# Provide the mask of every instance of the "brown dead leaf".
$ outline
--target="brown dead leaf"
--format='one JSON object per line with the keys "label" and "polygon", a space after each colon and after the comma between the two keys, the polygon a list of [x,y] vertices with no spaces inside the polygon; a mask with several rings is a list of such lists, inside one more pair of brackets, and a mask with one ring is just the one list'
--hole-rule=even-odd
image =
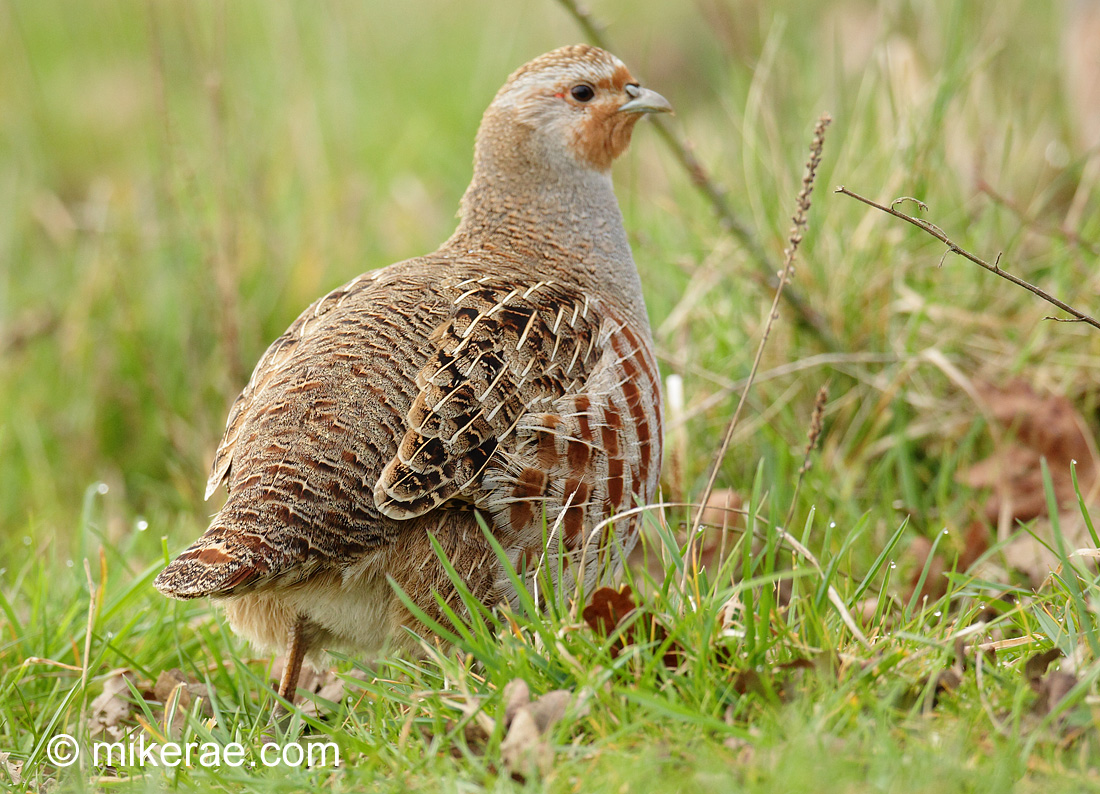
{"label": "brown dead leaf", "polygon": [[1037,713],[1044,714],[1049,714],[1057,705],[1077,684],[1078,680],[1075,675],[1060,671],[1052,671],[1043,678],[1037,691],[1039,696],[1034,706]]}
{"label": "brown dead leaf", "polygon": [[[448,698],[444,700],[447,705],[458,709],[462,712],[463,732],[468,749],[477,752],[483,752],[495,730],[497,722],[484,711],[484,698],[467,693],[455,698]],[[464,758],[464,751],[456,745],[451,745],[451,755],[456,758]],[[452,720],[447,721],[447,732],[453,731],[457,724]],[[423,733],[428,741],[433,740],[433,733],[428,729],[424,729]]]}
{"label": "brown dead leaf", "polygon": [[529,688],[525,680],[516,678],[508,682],[503,691],[503,699],[505,703],[505,725],[510,726],[518,712],[530,703]]}
{"label": "brown dead leaf", "polygon": [[922,576],[926,567],[928,571],[921,589],[920,597],[934,600],[946,593],[946,583],[945,576],[947,565],[943,555],[937,554],[930,562],[928,558],[932,551],[933,542],[926,537],[920,536],[915,538],[910,546],[909,553],[914,559],[914,565],[908,589],[905,596],[905,602],[908,603]]}
{"label": "brown dead leaf", "polygon": [[180,688],[179,707],[188,708],[195,698],[200,697],[209,702],[210,696],[207,686],[190,678],[177,668],[160,672],[153,689],[154,697],[163,704]]}
{"label": "brown dead leaf", "polygon": [[[637,610],[632,591],[627,584],[617,591],[607,587],[601,588],[594,593],[589,604],[582,612],[582,616],[591,629],[602,637],[609,637],[625,619]],[[619,653],[628,646],[636,643],[640,633],[644,642],[664,642],[669,634],[666,624],[656,615],[643,611],[629,627],[625,628],[610,649],[612,658],[617,658]],[[686,655],[682,646],[673,641],[662,657],[663,664],[670,669],[677,667]]]}
{"label": "brown dead leaf", "polygon": [[542,695],[538,700],[526,707],[531,713],[540,732],[545,733],[563,718],[566,710],[573,699],[573,693],[566,690],[554,690]]}
{"label": "brown dead leaf", "polygon": [[532,714],[526,708],[522,708],[517,714],[507,734],[500,747],[502,761],[511,771],[525,779],[550,770],[553,760],[553,749],[542,736]]}
{"label": "brown dead leaf", "polygon": [[923,710],[927,713],[939,705],[941,696],[956,689],[962,684],[967,667],[966,644],[962,638],[956,638],[953,648],[954,658],[950,666],[931,673],[923,677],[901,700],[903,707],[910,708],[918,703],[928,692],[931,696],[923,701]]}
{"label": "brown dead leaf", "polygon": [[940,704],[942,696],[958,688],[963,680],[962,674],[957,667],[950,667],[924,676],[900,696],[898,706],[903,709],[911,709],[920,703],[922,712],[928,714]]}
{"label": "brown dead leaf", "polygon": [[617,591],[609,587],[600,588],[594,592],[589,604],[582,612],[582,617],[595,633],[603,637],[609,637],[625,617],[634,610],[635,606],[629,586],[625,585]]}
{"label": "brown dead leaf", "polygon": [[170,729],[173,735],[177,735],[182,731],[195,699],[202,699],[202,713],[209,718],[213,715],[209,691],[206,685],[191,679],[178,668],[161,671],[153,688],[153,696],[167,709],[172,699],[177,698]]}
{"label": "brown dead leaf", "polygon": [[701,519],[703,523],[720,531],[727,530],[736,523],[737,515],[736,511],[741,509],[743,503],[740,495],[732,489],[719,489],[712,492],[708,500]]}
{"label": "brown dead leaf", "polygon": [[771,690],[766,687],[759,673],[754,670],[750,669],[737,672],[734,678],[734,691],[739,695],[745,695],[751,693],[763,696],[767,696]]}
{"label": "brown dead leaf", "polygon": [[734,753],[734,763],[743,767],[747,767],[751,765],[755,759],[755,746],[749,740],[735,736],[729,736],[723,742],[723,746]]}
{"label": "brown dead leaf", "polygon": [[998,451],[959,474],[962,481],[974,488],[990,488],[993,492],[985,506],[985,518],[995,525],[1005,505],[1014,519],[1026,521],[1046,513],[1046,502],[1041,475],[1040,458],[1046,458],[1059,505],[1075,503],[1076,498],[1070,473],[1071,462],[1075,461],[1080,487],[1087,493],[1096,479],[1096,463],[1092,453],[1093,445],[1088,425],[1069,399],[1060,395],[1040,395],[1026,382],[1017,380],[1002,388],[979,383],[979,391],[991,416],[1016,438]]}
{"label": "brown dead leaf", "polygon": [[503,694],[505,705],[505,721],[508,731],[500,747],[502,760],[515,776],[524,780],[537,774],[545,775],[552,767],[554,751],[547,737],[551,728],[561,720],[574,699],[573,693],[566,690],[554,690],[543,695],[534,701],[530,701],[529,686],[521,679],[514,679],[505,686]]}
{"label": "brown dead leaf", "polygon": [[112,671],[104,682],[102,693],[95,698],[90,705],[90,714],[88,718],[88,729],[92,738],[105,734],[113,741],[119,741],[125,733],[123,724],[129,720],[134,710],[127,681],[136,682],[134,675],[129,669],[124,668]]}
{"label": "brown dead leaf", "polygon": [[319,700],[326,700],[338,704],[345,696],[345,685],[343,679],[336,675],[335,671],[330,670],[319,676],[319,680],[311,691],[318,699],[300,699],[297,704],[299,711],[308,716],[317,717],[321,716],[321,707]]}
{"label": "brown dead leaf", "polygon": [[0,770],[2,768],[8,779],[8,782],[14,786],[19,786],[22,782],[22,777],[23,761],[13,761],[9,760],[10,754],[7,752],[0,752]]}
{"label": "brown dead leaf", "polygon": [[1051,713],[1057,705],[1078,683],[1077,677],[1070,672],[1059,670],[1048,670],[1051,663],[1063,656],[1060,650],[1053,648],[1045,652],[1033,655],[1025,664],[1025,675],[1029,684],[1038,696],[1033,706],[1033,710],[1036,714],[1044,716]]}
{"label": "brown dead leaf", "polygon": [[741,509],[743,503],[740,495],[732,489],[720,489],[712,493],[703,511],[702,522],[707,527],[698,541],[698,558],[700,568],[716,572],[725,561],[727,556],[734,547],[736,538],[729,531],[735,524],[738,517],[737,510]]}
{"label": "brown dead leaf", "polygon": [[[1081,519],[1071,473],[1071,464],[1075,466],[1082,495],[1088,498],[1097,482],[1097,464],[1093,434],[1088,424],[1070,400],[1062,395],[1041,394],[1024,381],[1016,380],[1002,387],[978,383],[978,391],[986,411],[1005,433],[1005,438],[992,455],[959,473],[958,480],[972,487],[991,491],[983,509],[984,523],[1003,537],[1014,530],[1017,522],[1040,519],[1034,529],[1040,537],[1049,531],[1047,502],[1040,461],[1045,458],[1049,469],[1063,533],[1071,547],[1090,545],[1086,526]],[[1024,533],[1005,548],[1005,557],[1011,568],[1026,573],[1037,587],[1058,563],[1056,557],[1039,541]]]}
{"label": "brown dead leaf", "polygon": [[[932,691],[932,697],[928,707],[933,708],[938,705],[942,694],[955,690],[962,684],[962,674],[955,668],[939,671],[930,679],[934,684]],[[924,681],[926,686],[928,681]]]}
{"label": "brown dead leaf", "polygon": [[1062,658],[1063,654],[1058,648],[1052,648],[1047,651],[1035,654],[1029,658],[1025,664],[1025,676],[1029,684],[1033,689],[1037,689],[1043,676],[1053,661]]}

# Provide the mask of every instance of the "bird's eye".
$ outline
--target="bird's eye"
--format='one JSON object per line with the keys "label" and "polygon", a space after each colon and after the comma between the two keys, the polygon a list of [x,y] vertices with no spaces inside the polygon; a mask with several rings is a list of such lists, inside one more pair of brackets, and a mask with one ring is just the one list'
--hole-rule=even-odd
{"label": "bird's eye", "polygon": [[589,85],[581,83],[575,86],[571,89],[571,94],[572,98],[579,102],[586,103],[593,99],[595,95],[594,89]]}

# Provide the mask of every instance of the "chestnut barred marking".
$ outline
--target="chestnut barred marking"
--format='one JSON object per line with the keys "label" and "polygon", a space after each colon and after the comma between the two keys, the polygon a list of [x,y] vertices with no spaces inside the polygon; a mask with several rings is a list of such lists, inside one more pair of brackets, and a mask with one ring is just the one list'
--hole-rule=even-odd
{"label": "chestnut barred marking", "polygon": [[187,551],[180,555],[180,559],[191,560],[206,565],[221,565],[231,562],[235,559],[220,548],[213,546]]}
{"label": "chestnut barred marking", "polygon": [[577,397],[575,403],[580,434],[581,438],[587,442],[593,441],[594,437],[591,430],[588,411],[591,409],[591,402],[588,397],[582,395]]}
{"label": "chestnut barred marking", "polygon": [[236,489],[247,489],[255,486],[261,483],[264,477],[258,472],[251,475],[237,484]]}
{"label": "chestnut barred marking", "polygon": [[[590,376],[577,384],[577,392],[553,402],[552,413],[531,413],[518,424],[519,441],[514,450],[486,470],[484,486],[491,494],[487,505],[503,533],[516,538],[516,549],[538,542],[545,518],[548,526],[557,527],[569,551],[561,560],[555,547],[548,548],[541,564],[556,577],[559,569],[573,581],[591,582],[605,562],[632,548],[642,522],[639,517],[606,521],[613,516],[652,498],[656,485],[655,472],[660,453],[660,406],[649,401],[656,381],[656,368],[646,340],[634,333],[626,333],[624,324],[603,314],[599,337],[593,341],[593,350],[599,351]],[[546,490],[536,498],[519,499],[526,491],[518,487],[524,470],[534,467],[547,474]],[[600,316],[606,308],[595,302],[588,308],[590,316]],[[562,344],[559,359],[568,359],[575,351]],[[567,325],[573,310],[564,307],[562,326]],[[600,523],[605,523],[601,533],[591,538],[589,533]],[[583,560],[583,567],[567,571],[566,566]]]}
{"label": "chestnut barred marking", "polygon": [[624,462],[621,458],[615,457],[611,457],[608,461],[608,486],[607,484],[608,501],[613,508],[621,511],[624,507],[623,503],[624,483]]}
{"label": "chestnut barred marking", "polygon": [[590,489],[588,484],[576,478],[570,478],[565,485],[568,506],[565,510],[563,525],[565,538],[568,545],[575,547],[578,537],[584,528],[584,520]]}
{"label": "chestnut barred marking", "polygon": [[525,468],[518,478],[518,484],[515,494],[517,498],[531,498],[540,496],[544,494],[548,483],[548,475],[544,472],[534,468]]}
{"label": "chestnut barred marking", "polygon": [[604,410],[604,421],[601,427],[601,440],[604,452],[610,457],[617,457],[619,453],[619,440],[622,424],[621,418],[617,411],[609,405]]}
{"label": "chestnut barred marking", "polygon": [[548,485],[548,477],[546,473],[534,468],[526,468],[520,475],[516,486],[512,494],[513,500],[509,509],[510,513],[510,520],[513,526],[526,526],[536,520],[535,506],[542,498],[546,492]]}
{"label": "chestnut barred marking", "polygon": [[567,441],[567,461],[569,468],[575,471],[583,470],[587,465],[591,452],[591,448],[587,442],[571,439]]}
{"label": "chestnut barred marking", "polygon": [[538,450],[536,458],[536,464],[541,468],[548,470],[553,467],[558,458],[557,444],[556,435],[549,430],[537,431],[538,439]]}

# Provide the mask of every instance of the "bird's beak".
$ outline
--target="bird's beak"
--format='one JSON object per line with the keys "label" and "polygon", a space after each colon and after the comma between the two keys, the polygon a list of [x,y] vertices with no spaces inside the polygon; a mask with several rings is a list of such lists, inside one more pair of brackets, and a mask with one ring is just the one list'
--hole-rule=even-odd
{"label": "bird's beak", "polygon": [[672,112],[672,106],[664,97],[655,91],[632,84],[625,86],[626,93],[631,98],[619,107],[619,112],[638,113],[653,113]]}

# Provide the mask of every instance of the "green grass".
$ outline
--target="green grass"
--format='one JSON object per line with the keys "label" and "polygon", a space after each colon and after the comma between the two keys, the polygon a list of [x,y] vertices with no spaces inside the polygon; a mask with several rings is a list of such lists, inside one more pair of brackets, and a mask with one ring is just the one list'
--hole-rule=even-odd
{"label": "green grass", "polygon": [[[229,405],[267,344],[314,298],[364,270],[431,250],[452,231],[480,114],[507,73],[529,57],[582,36],[556,3],[283,4],[260,2],[73,3],[11,0],[0,6],[0,255],[0,752],[22,765],[23,791],[56,779],[63,789],[381,790],[716,791],[1066,791],[1098,787],[1096,578],[1048,522],[1031,528],[1064,559],[1061,572],[1035,594],[989,555],[983,571],[950,573],[950,595],[933,604],[906,598],[919,567],[906,549],[923,536],[952,558],[985,499],[956,478],[994,449],[991,430],[971,395],[974,383],[1020,378],[1071,399],[1096,431],[1100,335],[1083,326],[1044,321],[1050,306],[953,256],[922,233],[830,191],[837,183],[881,201],[908,194],[929,204],[926,216],[960,244],[1095,315],[1099,290],[1100,200],[1064,78],[1063,9],[1028,2],[819,2],[591,3],[621,57],[678,109],[674,120],[779,268],[813,122],[823,110],[833,116],[793,287],[824,317],[839,348],[830,352],[783,311],[717,484],[749,500],[760,536],[752,545],[733,532],[724,568],[682,580],[682,537],[664,536],[651,516],[645,541],[671,575],[659,583],[632,572],[644,616],[658,615],[670,636],[633,644],[616,656],[565,601],[545,616],[487,614],[446,652],[421,661],[337,659],[346,694],[301,729],[340,746],[341,768],[140,769],[59,771],[43,759],[46,740],[63,731],[85,738],[85,713],[112,669],[131,668],[140,690],[173,666],[210,685],[213,716],[188,719],[187,736],[242,744],[256,757],[272,706],[267,659],[256,659],[206,603],[170,603],[150,587],[165,558],[205,529],[204,478]],[[650,129],[641,126],[615,177],[666,373],[684,376],[687,415],[666,440],[683,451],[678,482],[664,481],[665,497],[698,497],[756,348],[772,293]],[[503,687],[521,677],[536,695],[567,688],[575,702],[549,734],[553,763],[522,783],[502,768]],[[954,640],[996,595],[1011,589],[1022,597],[965,641],[1034,636],[983,661],[980,680],[971,655],[958,685],[931,699],[935,675],[955,664]],[[1051,716],[1036,711],[1024,664],[1050,646],[1075,655],[1078,684]],[[813,397],[824,382],[831,386],[821,447],[795,494]],[[856,615],[871,647],[858,644],[825,595],[830,583]],[[790,530],[820,561],[820,571],[775,534],[794,504]],[[496,724],[486,736],[465,729],[475,705]],[[771,581],[790,580],[791,601],[777,604]],[[779,668],[794,659],[824,659],[812,671]],[[682,651],[673,670],[660,661],[673,643]],[[674,529],[688,516],[668,511]]]}

